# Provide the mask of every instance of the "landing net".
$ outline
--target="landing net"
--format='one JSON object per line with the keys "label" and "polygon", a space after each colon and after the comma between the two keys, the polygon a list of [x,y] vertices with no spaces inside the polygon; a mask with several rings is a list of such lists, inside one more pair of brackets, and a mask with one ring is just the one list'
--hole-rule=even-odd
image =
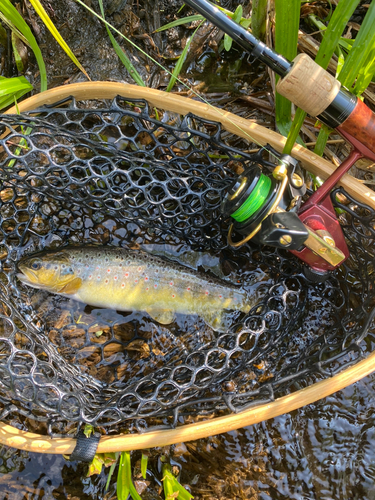
{"label": "landing net", "polygon": [[[25,114],[0,116],[0,168],[1,261],[0,282],[0,420],[48,429],[51,434],[61,434],[83,422],[117,431],[126,428],[142,430],[158,426],[171,427],[196,420],[238,411],[266,402],[329,377],[366,356],[373,348],[375,300],[374,284],[375,212],[352,199],[340,188],[331,193],[352,256],[324,284],[311,284],[303,277],[300,261],[286,251],[248,245],[238,250],[229,249],[226,242],[228,223],[220,218],[220,202],[238,173],[255,161],[266,172],[271,165],[261,153],[251,155],[243,152],[252,145],[225,132],[219,124],[191,115],[181,116],[150,107],[146,101],[118,97],[111,102],[66,100],[53,107],[44,107]],[[101,245],[144,248],[199,269],[220,270],[229,281],[239,281],[257,300],[249,314],[235,317],[228,333],[214,332],[197,317],[181,317],[171,326],[162,326],[140,313],[120,313],[92,308],[23,286],[16,277],[18,260],[36,250],[59,248],[68,245]]]}

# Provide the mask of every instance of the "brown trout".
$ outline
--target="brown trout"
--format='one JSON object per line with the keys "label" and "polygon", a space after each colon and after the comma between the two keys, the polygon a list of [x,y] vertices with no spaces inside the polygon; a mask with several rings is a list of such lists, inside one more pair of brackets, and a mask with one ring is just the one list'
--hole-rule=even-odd
{"label": "brown trout", "polygon": [[134,251],[111,247],[90,247],[84,248],[68,247],[58,251],[46,251],[31,255],[21,260],[18,266],[22,274],[17,275],[22,282],[32,287],[69,297],[75,300],[94,306],[125,311],[143,311],[148,313],[153,319],[162,324],[170,324],[174,319],[175,313],[196,314],[215,330],[226,331],[228,311],[238,310],[244,312],[249,312],[251,305],[245,291],[223,280],[207,276],[176,263],[139,250]]}

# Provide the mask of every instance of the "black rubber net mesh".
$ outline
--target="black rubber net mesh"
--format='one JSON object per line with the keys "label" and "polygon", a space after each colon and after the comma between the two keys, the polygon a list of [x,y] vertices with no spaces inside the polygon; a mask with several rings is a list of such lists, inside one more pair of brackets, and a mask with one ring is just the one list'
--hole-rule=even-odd
{"label": "black rubber net mesh", "polygon": [[[1,237],[0,308],[0,421],[40,422],[53,434],[63,433],[79,423],[88,423],[117,431],[125,427],[140,431],[158,426],[173,426],[258,405],[329,377],[366,356],[373,349],[375,211],[354,201],[341,188],[331,194],[350,249],[350,258],[323,284],[310,284],[303,276],[300,261],[287,252],[248,244],[236,251],[226,245],[228,222],[220,218],[220,201],[237,174],[254,161],[266,170],[272,165],[261,153],[253,155],[243,152],[253,145],[224,131],[219,125],[191,115],[183,116],[153,108],[144,101],[119,98],[109,101],[86,101],[77,103],[71,98],[59,104],[20,115],[1,115],[0,192]],[[145,249],[197,269],[215,273],[242,284],[253,297],[255,305],[248,314],[234,315],[232,327],[225,333],[214,332],[199,317],[181,316],[172,324],[163,327],[144,314],[111,311],[88,306],[22,285],[16,277],[19,258],[39,250],[59,248],[68,245],[103,245]]]}

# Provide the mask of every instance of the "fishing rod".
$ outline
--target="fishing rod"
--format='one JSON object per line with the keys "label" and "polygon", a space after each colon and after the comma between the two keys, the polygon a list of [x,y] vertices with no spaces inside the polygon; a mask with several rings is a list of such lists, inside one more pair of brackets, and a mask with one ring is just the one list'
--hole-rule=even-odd
{"label": "fishing rod", "polygon": [[[297,162],[287,155],[282,156],[271,177],[265,176],[258,166],[253,165],[241,175],[223,201],[222,210],[224,216],[233,219],[228,236],[230,246],[238,247],[251,240],[255,242],[287,249],[306,263],[305,273],[312,281],[323,281],[349,257],[349,251],[330,197],[331,191],[358,159],[365,157],[375,162],[375,115],[362,101],[341,86],[340,82],[305,54],[300,54],[291,62],[270,48],[212,4],[205,0],[185,0],[186,3],[227,34],[248,54],[264,63],[281,77],[276,86],[278,92],[299,107],[328,126],[337,130],[352,146],[351,153],[317,191],[302,203],[302,198],[306,190],[302,173],[298,168]],[[244,238],[236,243],[232,237],[234,232],[241,234]]]}

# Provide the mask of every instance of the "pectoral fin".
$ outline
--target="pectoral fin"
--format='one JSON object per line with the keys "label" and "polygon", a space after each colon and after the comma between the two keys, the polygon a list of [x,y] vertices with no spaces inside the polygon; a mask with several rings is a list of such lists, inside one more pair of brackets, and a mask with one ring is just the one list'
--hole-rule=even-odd
{"label": "pectoral fin", "polygon": [[147,311],[150,316],[156,321],[161,324],[169,324],[171,323],[175,320],[175,316],[172,310],[161,310],[159,311]]}
{"label": "pectoral fin", "polygon": [[221,311],[207,312],[200,314],[204,321],[209,326],[214,330],[220,332],[226,332],[230,325],[232,320],[231,313],[226,311],[220,310]]}
{"label": "pectoral fin", "polygon": [[72,280],[59,290],[58,289],[58,293],[62,293],[71,295],[76,293],[78,291],[82,284],[82,279],[77,277]]}

